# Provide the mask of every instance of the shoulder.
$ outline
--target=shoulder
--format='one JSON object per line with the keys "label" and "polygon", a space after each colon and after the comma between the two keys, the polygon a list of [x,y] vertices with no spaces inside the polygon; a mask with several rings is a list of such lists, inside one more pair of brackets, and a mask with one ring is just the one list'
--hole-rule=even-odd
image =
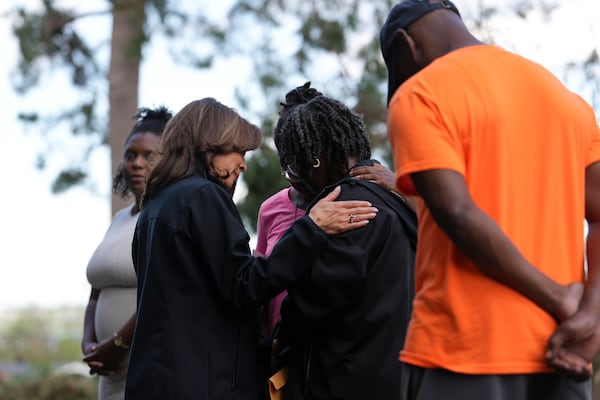
{"label": "shoulder", "polygon": [[309,207],[309,210],[320,200],[328,194],[335,188],[339,186],[342,189],[336,201],[359,200],[369,201],[375,205],[380,202],[380,198],[382,195],[387,196],[392,194],[393,192],[374,183],[349,177],[348,177],[324,188],[320,194],[313,200]]}
{"label": "shoulder", "polygon": [[235,208],[235,203],[234,203],[231,195],[220,185],[207,179],[199,177],[190,177],[188,182],[184,182],[184,186],[182,202],[189,208],[200,208],[209,211],[218,207]]}
{"label": "shoulder", "polygon": [[291,203],[289,196],[289,192],[290,188],[289,187],[282,189],[269,197],[261,203],[261,208],[269,208],[275,205],[288,202]]}
{"label": "shoulder", "polygon": [[196,196],[217,197],[225,196],[228,197],[227,192],[219,185],[207,179],[197,176],[191,176],[173,183],[165,188],[157,194],[156,199],[175,199],[173,198],[186,199]]}
{"label": "shoulder", "polygon": [[230,207],[236,207],[230,195],[219,185],[204,178],[196,176],[191,176],[173,183],[166,187],[149,200],[141,212],[148,218],[160,216],[172,216],[181,214],[186,209],[199,209],[210,210],[223,205]]}
{"label": "shoulder", "polygon": [[132,214],[132,210],[135,204],[132,204],[116,212],[111,221],[110,228],[114,228],[119,226],[123,226],[133,224],[137,221],[139,214],[140,213]]}
{"label": "shoulder", "polygon": [[375,183],[367,181],[352,178],[348,178],[340,183],[342,191],[337,200],[365,200],[370,202],[381,211],[388,212],[394,215],[399,215],[412,225],[416,225],[416,214],[412,208],[408,205],[403,197],[397,193]]}
{"label": "shoulder", "polygon": [[372,182],[352,178],[348,178],[338,183],[341,188],[341,193],[337,200],[369,200],[381,198],[381,196],[391,196],[392,192],[381,186]]}
{"label": "shoulder", "polygon": [[113,218],[113,220],[121,219],[127,217],[131,217],[132,215],[132,208],[133,210],[135,204],[133,203],[123,208],[116,212]]}

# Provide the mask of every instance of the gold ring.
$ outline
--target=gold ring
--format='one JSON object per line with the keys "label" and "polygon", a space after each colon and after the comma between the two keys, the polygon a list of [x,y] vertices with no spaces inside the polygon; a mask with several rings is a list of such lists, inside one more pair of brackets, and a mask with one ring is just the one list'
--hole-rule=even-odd
{"label": "gold ring", "polygon": [[354,220],[354,215],[350,214],[349,217],[349,223],[352,224]]}

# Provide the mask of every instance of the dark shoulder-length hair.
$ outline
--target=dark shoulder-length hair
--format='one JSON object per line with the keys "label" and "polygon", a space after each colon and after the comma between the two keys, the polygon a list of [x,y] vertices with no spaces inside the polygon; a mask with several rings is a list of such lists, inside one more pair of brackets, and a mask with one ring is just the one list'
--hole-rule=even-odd
{"label": "dark shoulder-length hair", "polygon": [[176,181],[194,175],[198,175],[218,182],[217,174],[212,165],[212,157],[216,154],[225,154],[233,152],[244,152],[256,149],[261,144],[261,133],[259,128],[242,117],[233,109],[224,105],[213,98],[206,98],[199,100],[193,101],[180,110],[168,122],[158,145],[158,161],[149,177],[144,200],[151,198],[163,188]]}

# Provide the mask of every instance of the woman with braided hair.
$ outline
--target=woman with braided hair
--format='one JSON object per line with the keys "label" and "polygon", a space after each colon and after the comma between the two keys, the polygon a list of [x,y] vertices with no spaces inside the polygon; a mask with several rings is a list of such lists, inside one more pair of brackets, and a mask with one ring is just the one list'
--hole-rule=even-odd
{"label": "woman with braided hair", "polygon": [[[257,226],[257,241],[255,250],[258,254],[269,255],[277,242],[293,222],[304,214],[310,202],[315,198],[316,194],[307,188],[302,181],[296,179],[284,170],[282,174],[290,184],[290,187],[285,188],[272,195],[261,204],[258,215]],[[281,131],[280,127],[294,108],[300,104],[303,104],[323,94],[314,88],[310,87],[310,81],[294,89],[286,94],[286,101],[281,103],[282,108],[275,132],[275,140],[278,140],[277,133]],[[391,190],[395,189],[395,178],[394,173],[384,166],[374,161],[371,166],[366,164],[357,169],[361,174],[357,179],[365,179],[379,184]],[[269,302],[262,310],[262,332],[265,337],[271,337],[278,320],[281,304],[286,294],[285,290]]]}
{"label": "woman with braided hair", "polygon": [[[342,399],[389,398],[390,394],[397,393],[400,381],[400,366],[396,358],[403,345],[405,331],[410,316],[413,293],[413,271],[416,237],[416,217],[412,210],[398,194],[375,183],[349,177],[349,171],[355,167],[372,163],[370,146],[362,118],[340,102],[319,94],[291,107],[290,100],[303,97],[293,91],[288,96],[275,131],[275,140],[284,174],[297,191],[314,202],[326,195],[335,187],[341,186],[340,199],[367,200],[379,209],[378,217],[365,227],[332,237],[316,259],[303,279],[288,287],[288,294],[282,305],[280,320],[275,334],[278,349],[287,348],[288,379],[283,391],[283,399]],[[350,222],[354,215],[347,215]]]}

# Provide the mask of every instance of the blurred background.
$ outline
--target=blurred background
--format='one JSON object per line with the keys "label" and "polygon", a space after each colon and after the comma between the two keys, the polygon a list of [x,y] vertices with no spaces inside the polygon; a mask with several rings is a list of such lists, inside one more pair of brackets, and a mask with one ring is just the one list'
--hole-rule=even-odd
{"label": "blurred background", "polygon": [[[165,105],[175,112],[192,100],[210,96],[234,108],[264,131],[263,147],[247,155],[249,167],[234,197],[250,233],[254,233],[259,203],[284,185],[271,138],[280,103],[287,91],[308,81],[324,94],[342,100],[365,118],[377,158],[393,168],[386,133],[386,69],[379,51],[378,31],[394,1],[318,0],[303,2],[292,0],[27,0],[4,0],[0,6],[0,45],[3,55],[0,64],[0,114],[3,125],[0,144],[4,154],[0,159],[2,183],[0,237],[2,260],[0,268],[0,399],[95,399],[95,378],[90,378],[81,362],[80,343],[83,313],[90,291],[85,274],[87,261],[105,233],[113,213],[126,203],[111,194],[111,181],[137,107]],[[595,0],[455,0],[468,27],[482,40],[496,44],[541,63],[598,110],[600,97],[599,83],[600,4]]]}

